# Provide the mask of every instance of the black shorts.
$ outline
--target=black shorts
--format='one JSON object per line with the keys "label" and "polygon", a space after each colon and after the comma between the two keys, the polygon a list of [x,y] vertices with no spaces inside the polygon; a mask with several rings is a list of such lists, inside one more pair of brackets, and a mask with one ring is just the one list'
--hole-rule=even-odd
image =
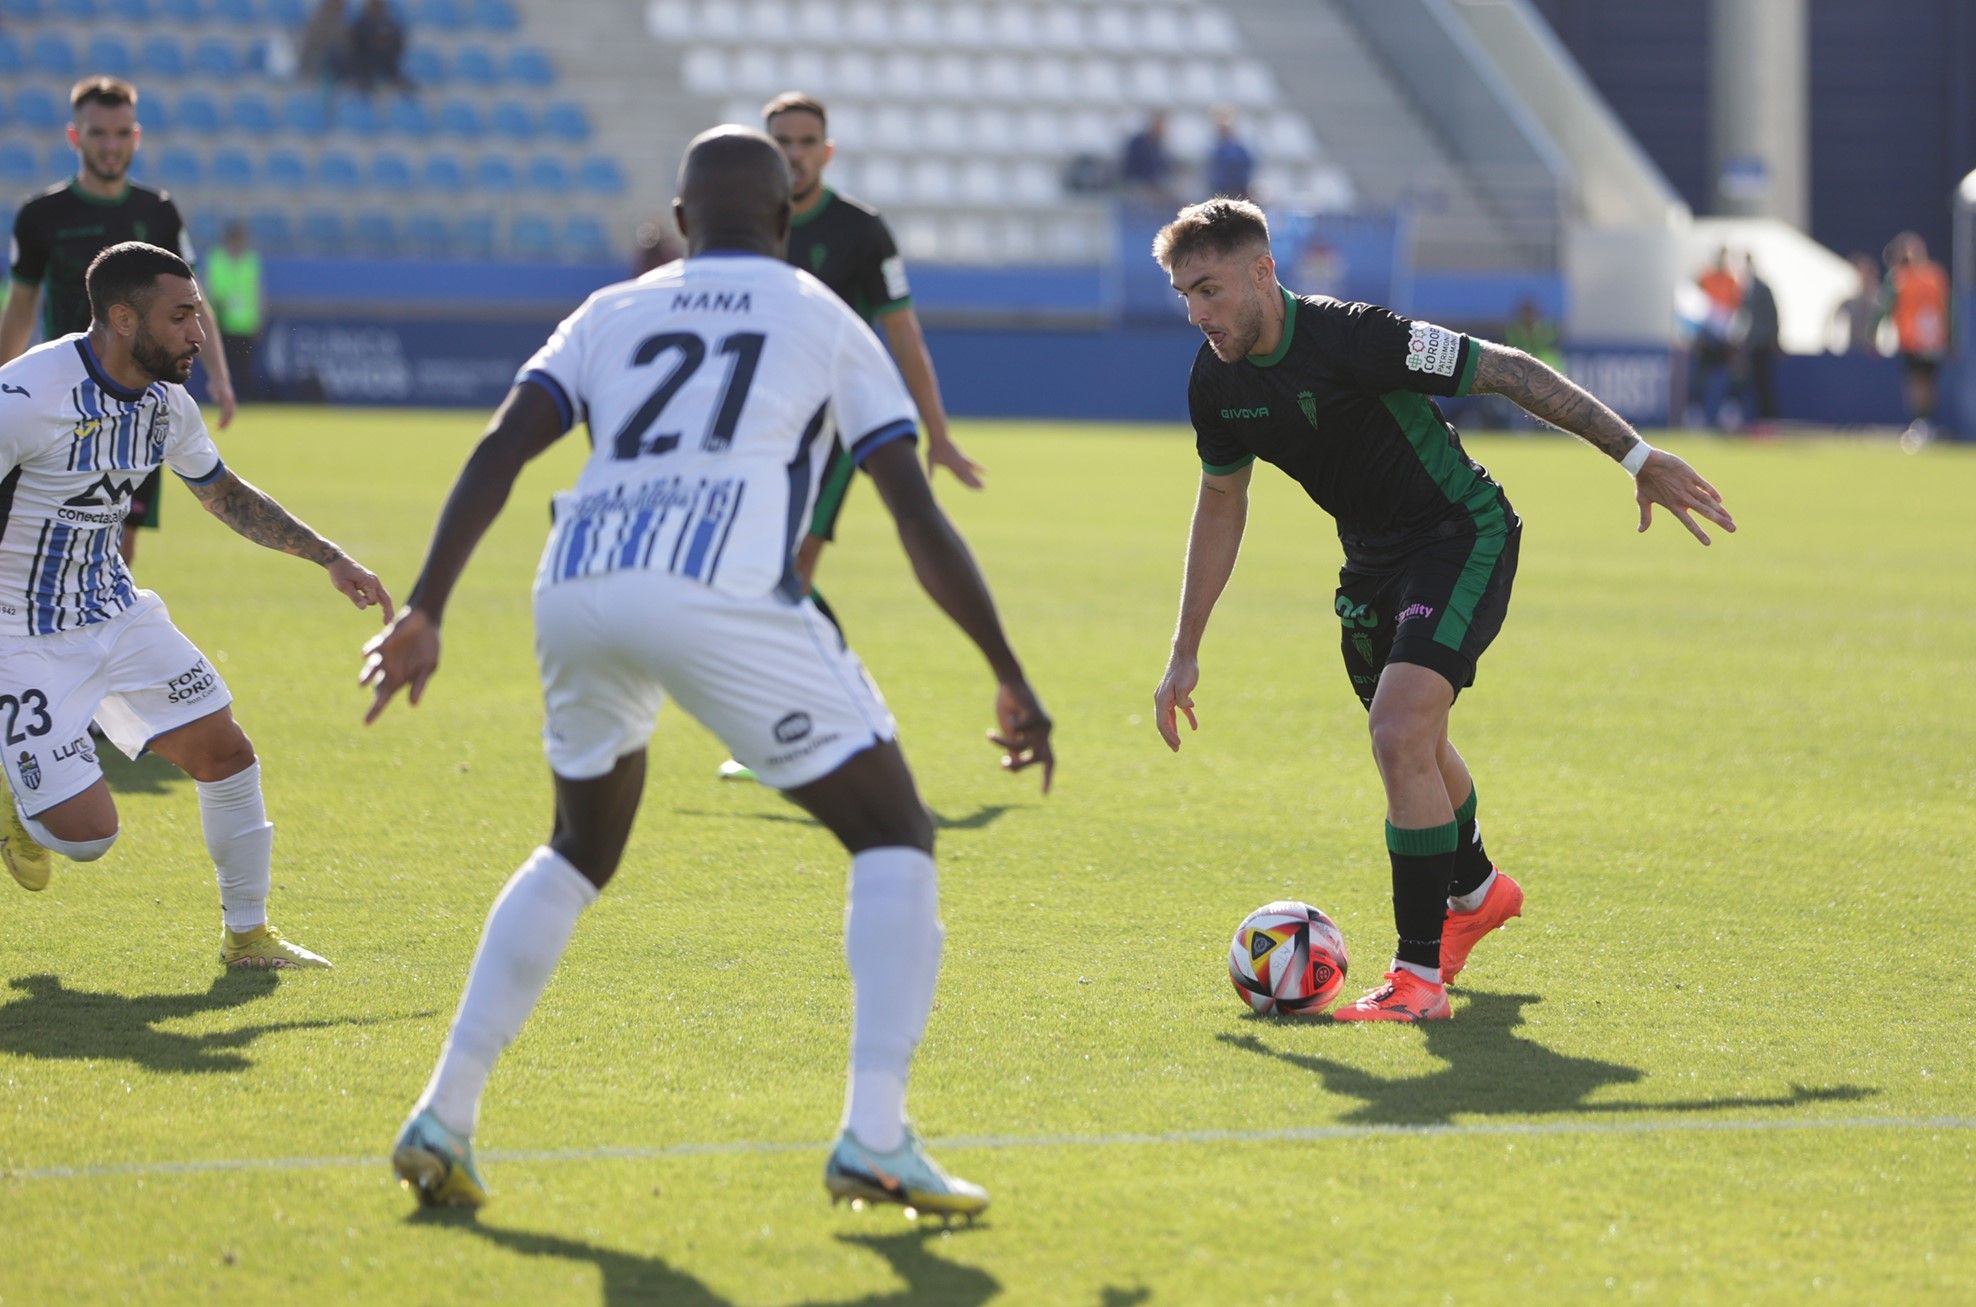
{"label": "black shorts", "polygon": [[1521,525],[1506,532],[1466,536],[1420,549],[1394,570],[1371,573],[1342,567],[1335,605],[1341,625],[1341,648],[1347,673],[1362,704],[1369,708],[1383,668],[1392,661],[1429,667],[1449,681],[1456,694],[1474,682],[1477,661],[1500,630],[1507,613],[1518,556]]}
{"label": "black shorts", "polygon": [[155,529],[160,525],[160,503],[162,496],[161,468],[154,468],[142,483],[131,494],[130,510],[126,520],[132,526]]}
{"label": "black shorts", "polygon": [[820,481],[817,498],[807,534],[825,541],[833,541],[835,528],[857,468],[856,464],[840,443],[834,443]]}
{"label": "black shorts", "polygon": [[1909,377],[1933,379],[1942,368],[1941,356],[1904,352],[1900,356],[1904,371]]}

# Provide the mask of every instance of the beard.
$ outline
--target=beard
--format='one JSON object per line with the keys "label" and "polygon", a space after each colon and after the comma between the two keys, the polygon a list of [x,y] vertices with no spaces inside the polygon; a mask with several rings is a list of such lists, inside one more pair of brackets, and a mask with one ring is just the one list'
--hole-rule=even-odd
{"label": "beard", "polygon": [[141,328],[131,345],[131,355],[134,362],[148,374],[157,380],[182,384],[188,379],[194,358],[198,352],[196,348],[176,357],[154,337]]}
{"label": "beard", "polygon": [[1263,327],[1263,313],[1259,297],[1251,296],[1250,302],[1237,314],[1228,333],[1227,342],[1235,358],[1241,358],[1252,352],[1260,337]]}
{"label": "beard", "polygon": [[123,180],[127,174],[130,163],[130,156],[124,156],[121,160],[114,159],[106,164],[95,159],[84,153],[83,158],[84,169],[94,178],[105,183],[113,183]]}

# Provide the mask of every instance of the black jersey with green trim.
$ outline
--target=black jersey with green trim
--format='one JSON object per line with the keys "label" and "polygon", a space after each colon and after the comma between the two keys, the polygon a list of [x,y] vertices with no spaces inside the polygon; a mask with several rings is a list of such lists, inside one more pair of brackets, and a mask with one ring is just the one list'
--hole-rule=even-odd
{"label": "black jersey with green trim", "polygon": [[1480,348],[1465,335],[1366,303],[1346,303],[1323,296],[1299,297],[1284,289],[1285,321],[1281,342],[1272,353],[1224,364],[1204,342],[1189,378],[1189,407],[1202,466],[1212,474],[1232,473],[1257,458],[1283,469],[1335,520],[1349,565],[1370,570],[1389,568],[1422,544],[1470,532],[1507,531],[1519,522],[1499,486],[1464,450],[1458,434],[1429,397],[1468,394]]}
{"label": "black jersey with green trim", "polygon": [[875,209],[825,188],[814,206],[792,218],[786,256],[787,262],[816,276],[868,323],[910,304],[910,290],[902,256],[887,225]]}
{"label": "black jersey with green trim", "polygon": [[14,223],[11,273],[15,281],[42,286],[42,320],[44,340],[88,330],[92,318],[84,278],[89,265],[100,251],[123,241],[143,241],[180,254],[189,263],[195,262],[181,215],[167,192],[131,183],[117,200],[103,199],[84,193],[73,180],[50,187],[21,206]]}

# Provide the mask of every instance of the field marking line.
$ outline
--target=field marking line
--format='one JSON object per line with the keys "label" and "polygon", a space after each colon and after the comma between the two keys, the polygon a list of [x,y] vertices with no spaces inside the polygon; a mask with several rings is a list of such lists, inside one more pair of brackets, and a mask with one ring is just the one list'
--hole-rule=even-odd
{"label": "field marking line", "polygon": [[[1446,1137],[1543,1137],[1693,1133],[1865,1130],[1976,1130],[1976,1117],[1938,1117],[1854,1117],[1802,1119],[1691,1119],[1616,1121],[1486,1122],[1463,1124],[1326,1125],[1256,1130],[1205,1130],[1158,1133],[956,1136],[933,1141],[944,1150],[1311,1142]],[[281,1171],[386,1166],[385,1148],[373,1155],[185,1160],[0,1169],[0,1182],[195,1175],[257,1171]],[[503,1163],[572,1162],[606,1160],[662,1160],[692,1157],[770,1155],[827,1151],[830,1142],[731,1141],[651,1146],[602,1146],[548,1150],[487,1150],[478,1155],[480,1161]]]}

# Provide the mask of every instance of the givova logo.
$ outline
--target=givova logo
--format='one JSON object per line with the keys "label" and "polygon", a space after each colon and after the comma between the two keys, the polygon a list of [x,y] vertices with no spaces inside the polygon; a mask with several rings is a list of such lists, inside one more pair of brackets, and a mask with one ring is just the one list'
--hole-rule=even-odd
{"label": "givova logo", "polygon": [[1254,407],[1224,407],[1221,411],[1221,417],[1225,420],[1266,418],[1270,416],[1270,409],[1266,406]]}

